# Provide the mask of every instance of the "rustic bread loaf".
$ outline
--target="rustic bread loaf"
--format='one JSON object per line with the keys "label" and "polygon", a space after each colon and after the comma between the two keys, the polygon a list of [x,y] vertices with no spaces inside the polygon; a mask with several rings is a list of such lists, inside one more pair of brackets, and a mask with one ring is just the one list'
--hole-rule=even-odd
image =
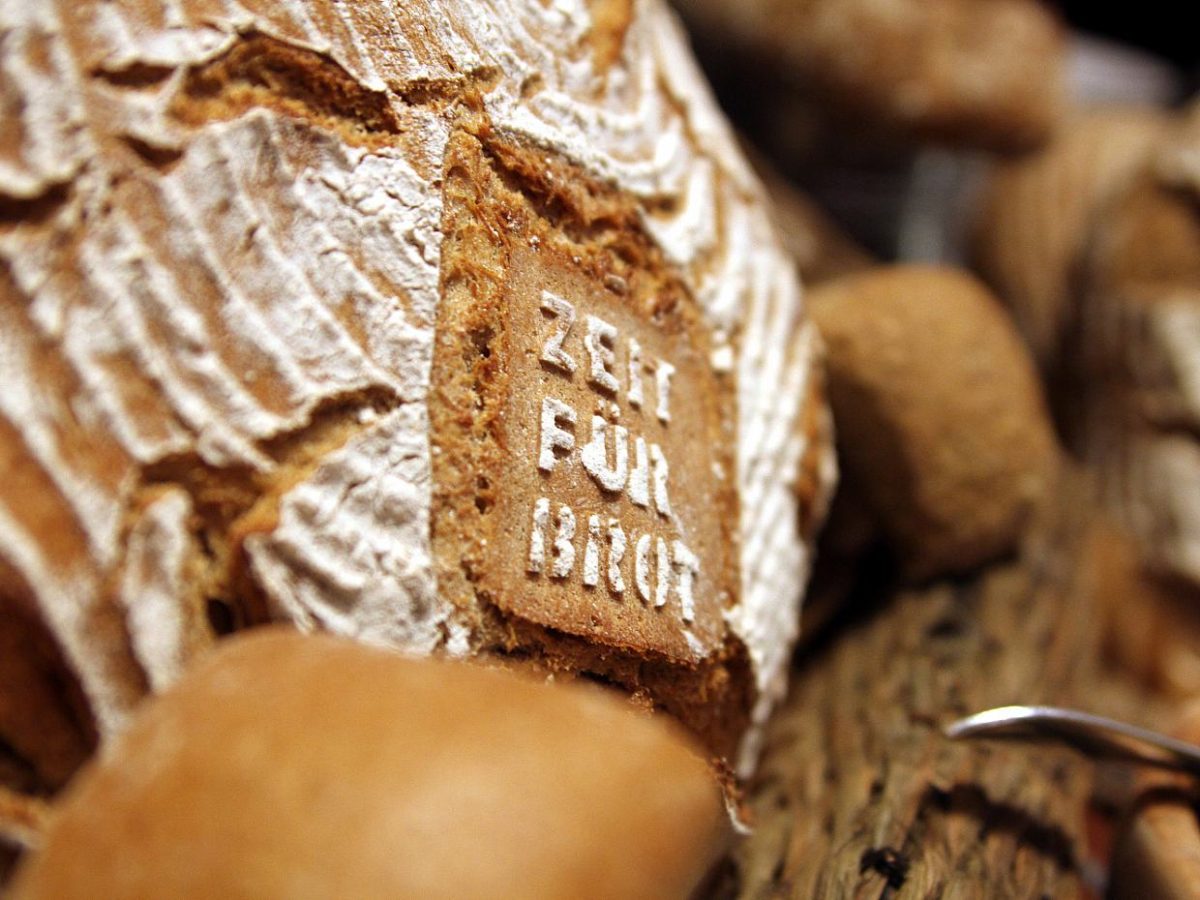
{"label": "rustic bread loaf", "polygon": [[974,277],[954,269],[894,265],[828,282],[812,292],[812,313],[829,349],[829,387],[847,485],[861,498],[885,531],[903,568],[915,579],[968,570],[1014,549],[1033,512],[1051,488],[1058,463],[1057,447],[1031,358],[997,300]]}
{"label": "rustic bread loaf", "polygon": [[1145,165],[1170,121],[1164,112],[1144,107],[1111,107],[1078,112],[1065,120],[1047,145],[1036,153],[999,162],[990,175],[981,199],[974,253],[980,271],[1010,309],[1043,370],[1052,372],[1062,360],[1063,342],[1074,340],[1078,326],[1076,295],[1079,262],[1096,217]]}
{"label": "rustic bread loaf", "polygon": [[42,800],[4,788],[0,786],[0,885],[7,883],[17,863],[24,853],[38,844],[44,829],[47,816],[47,804]]}
{"label": "rustic bread loaf", "polygon": [[1185,582],[1163,577],[1149,568],[1137,541],[1107,518],[1098,516],[1089,536],[1084,559],[1084,575],[1089,581],[1089,593],[1095,598],[1105,662],[1145,689],[1172,700],[1187,700],[1200,694],[1200,612],[1194,601],[1194,592]]}
{"label": "rustic bread loaf", "polygon": [[1081,455],[1096,467],[1103,500],[1122,526],[1137,539],[1143,557],[1160,573],[1200,585],[1200,445],[1195,438],[1200,422],[1200,382],[1196,363],[1200,348],[1200,104],[1189,117],[1177,121],[1141,169],[1098,215],[1080,264],[1082,325],[1071,367],[1082,398],[1071,435]]}
{"label": "rustic bread loaf", "polygon": [[675,713],[721,757],[754,756],[745,737],[781,694],[810,554],[802,525],[818,522],[833,473],[812,328],[805,324],[798,283],[768,219],[763,195],[701,82],[676,23],[657,1],[536,3],[472,0],[399,3],[146,4],[44,1],[0,6],[6,139],[0,145],[0,600],[4,632],[20,611],[23,661],[0,669],[0,758],[38,774],[29,790],[46,793],[101,739],[118,732],[142,696],[170,684],[220,633],[273,619],[418,654],[498,654],[557,672],[585,672]]}
{"label": "rustic bread loaf", "polygon": [[638,714],[612,693],[591,685],[549,685],[467,664],[405,659],[336,638],[268,632],[227,641],[163,696],[152,701],[98,763],[80,774],[57,807],[43,847],[17,877],[16,898],[399,897],[688,897],[722,850],[729,829],[719,790],[704,760],[668,719]]}

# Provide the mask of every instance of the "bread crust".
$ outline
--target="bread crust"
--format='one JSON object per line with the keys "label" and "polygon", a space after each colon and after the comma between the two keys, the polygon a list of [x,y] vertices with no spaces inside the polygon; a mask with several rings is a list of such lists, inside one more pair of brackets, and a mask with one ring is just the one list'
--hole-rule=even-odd
{"label": "bread crust", "polygon": [[[101,738],[117,733],[144,694],[170,683],[223,632],[276,619],[421,654],[501,649],[494,623],[450,588],[434,541],[446,484],[431,455],[444,440],[432,419],[444,386],[432,375],[446,286],[451,147],[468,132],[514,155],[540,154],[576,186],[618,198],[624,221],[635,223],[656,283],[672,284],[690,323],[687,348],[708,403],[701,418],[726,479],[696,495],[716,497],[703,527],[714,587],[695,608],[704,633],[682,662],[683,629],[638,636],[579,637],[579,619],[554,631],[587,643],[568,654],[572,666],[631,685],[596,662],[618,644],[652,652],[636,665],[691,675],[685,704],[723,724],[712,746],[727,757],[752,718],[760,723],[782,690],[809,558],[799,510],[820,510],[831,483],[830,451],[812,413],[816,348],[795,277],[765,212],[763,197],[698,75],[677,25],[659,2],[526,4],[504,2],[290,3],[216,10],[201,0],[185,0],[167,19],[149,5],[48,2],[4,6],[5,95],[19,115],[0,170],[0,329],[5,334],[0,405],[0,595],[25,597],[54,639]],[[736,683],[728,709],[707,699],[718,680]]]}

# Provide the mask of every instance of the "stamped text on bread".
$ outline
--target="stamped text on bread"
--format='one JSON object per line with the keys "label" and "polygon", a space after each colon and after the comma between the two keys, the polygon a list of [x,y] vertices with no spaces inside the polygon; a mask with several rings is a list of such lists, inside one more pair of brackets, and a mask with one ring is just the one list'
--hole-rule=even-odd
{"label": "stamped text on bread", "polygon": [[[588,313],[579,324],[574,304],[550,291],[542,290],[541,309],[549,326],[539,362],[567,380],[582,376],[597,398],[587,443],[577,446],[574,430],[581,417],[572,406],[550,395],[541,400],[537,469],[549,477],[559,465],[581,464],[603,496],[625,493],[636,507],[656,510],[665,527],[672,527],[668,487],[669,465],[661,446],[617,423],[622,393],[629,406],[643,415],[653,414],[664,427],[670,423],[670,388],[675,368],[669,362],[647,356],[634,336],[623,339],[615,325]],[[580,577],[585,588],[597,588],[603,583],[615,597],[626,593],[626,572],[632,570],[632,585],[641,601],[663,608],[675,591],[685,623],[694,620],[693,581],[699,570],[699,559],[679,537],[669,540],[661,533],[627,531],[619,517],[588,516],[585,531],[570,505],[562,504],[552,513],[551,499],[542,495],[532,506],[527,571],[560,579]],[[581,565],[577,566],[576,539],[585,540]],[[653,403],[649,397],[648,382],[653,384]],[[580,344],[583,358],[573,347]]]}

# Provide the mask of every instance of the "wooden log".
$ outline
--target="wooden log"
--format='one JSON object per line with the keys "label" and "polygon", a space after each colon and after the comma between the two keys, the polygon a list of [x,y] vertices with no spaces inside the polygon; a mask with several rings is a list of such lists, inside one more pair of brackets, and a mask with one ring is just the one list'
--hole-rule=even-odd
{"label": "wooden log", "polygon": [[750,799],[756,830],[736,851],[719,893],[743,897],[1008,897],[1071,896],[1080,889],[1084,815],[1091,782],[1091,766],[1063,750],[1002,744],[955,744],[942,737],[941,726],[966,713],[1008,703],[1056,702],[1087,706],[1096,638],[1095,617],[1089,614],[1088,517],[1079,478],[1066,478],[1055,509],[1045,512],[1019,557],[964,581],[875,593],[885,601],[802,659],[788,699],[769,729],[763,763]]}

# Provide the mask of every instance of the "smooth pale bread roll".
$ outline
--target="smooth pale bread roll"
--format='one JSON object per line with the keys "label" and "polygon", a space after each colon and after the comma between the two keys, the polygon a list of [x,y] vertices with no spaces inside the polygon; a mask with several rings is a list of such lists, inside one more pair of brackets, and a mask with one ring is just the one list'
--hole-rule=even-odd
{"label": "smooth pale bread roll", "polygon": [[18,873],[14,898],[133,898],[522,897],[688,897],[720,852],[729,825],[718,787],[703,760],[668,720],[636,713],[623,700],[593,686],[543,684],[509,673],[459,663],[416,661],[340,639],[270,631],[229,640],[163,696],[147,704],[125,734],[83,771],[56,808],[42,847]]}
{"label": "smooth pale bread roll", "polygon": [[895,265],[826,283],[810,293],[811,310],[828,348],[829,390],[834,412],[843,471],[885,531],[905,571],[917,578],[967,571],[1014,548],[1030,516],[1051,486],[1059,455],[1032,360],[1003,309],[982,284],[962,271],[933,267]]}

